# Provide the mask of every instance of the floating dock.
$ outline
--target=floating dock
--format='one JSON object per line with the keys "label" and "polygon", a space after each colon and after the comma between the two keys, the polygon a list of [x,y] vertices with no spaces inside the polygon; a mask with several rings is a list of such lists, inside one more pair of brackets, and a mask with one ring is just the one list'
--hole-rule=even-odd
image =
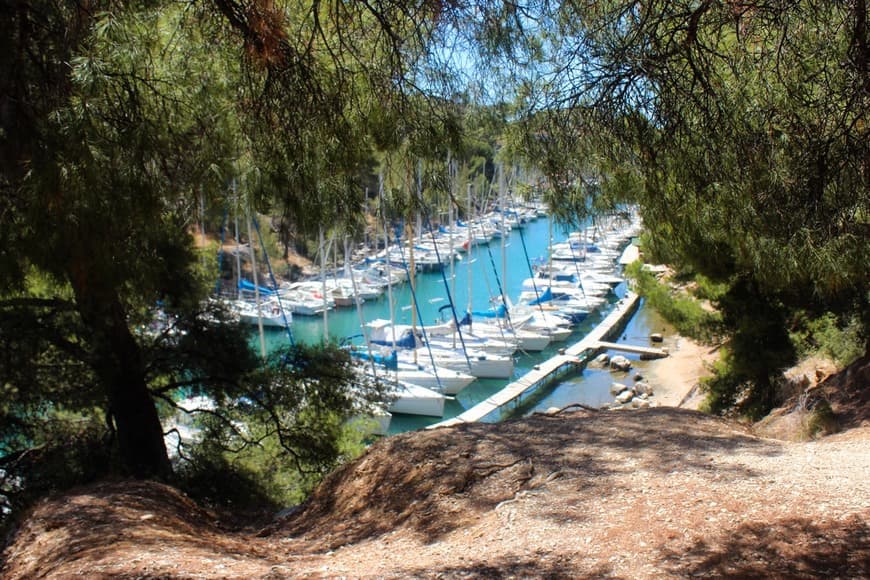
{"label": "floating dock", "polygon": [[[560,350],[558,354],[536,366],[530,371],[495,394],[459,415],[427,427],[429,429],[479,421],[504,406],[519,399],[528,392],[549,384],[558,378],[584,365],[600,351],[611,348],[617,348],[626,352],[629,346],[606,342],[606,339],[618,334],[639,305],[639,296],[628,290],[626,296],[617,303],[607,317],[582,339],[568,348]],[[662,356],[667,356],[666,352],[659,349],[646,349],[642,347],[629,347],[655,351]]]}
{"label": "floating dock", "polygon": [[663,358],[667,357],[669,354],[667,350],[658,348],[616,343],[602,341],[597,344],[602,350],[613,350],[640,355],[641,360],[649,360]]}

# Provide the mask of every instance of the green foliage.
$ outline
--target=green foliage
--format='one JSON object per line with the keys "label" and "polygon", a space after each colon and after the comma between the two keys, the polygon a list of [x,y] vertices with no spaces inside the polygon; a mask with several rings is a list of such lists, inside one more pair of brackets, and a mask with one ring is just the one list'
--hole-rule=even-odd
{"label": "green foliage", "polygon": [[702,274],[696,274],[693,280],[695,285],[691,290],[692,295],[699,299],[714,302],[718,301],[728,290],[728,284],[724,282],[716,282]]}
{"label": "green foliage", "polygon": [[[169,406],[180,391],[212,398],[224,419],[250,420],[250,437],[276,438],[299,470],[319,475],[342,454],[338,441],[352,405],[347,389],[354,381],[336,351],[298,351],[282,364],[263,369],[246,343],[246,334],[220,306],[205,301],[215,279],[214,261],[197,255],[190,234],[201,199],[211,206],[268,211],[277,206],[297,232],[356,221],[363,196],[359,176],[371,167],[373,143],[395,141],[433,150],[456,129],[454,118],[405,93],[409,60],[421,55],[427,30],[412,25],[429,14],[430,7],[387,6],[378,14],[359,3],[265,6],[227,1],[192,7],[163,2],[122,4],[108,0],[81,7],[42,1],[23,4],[2,16],[9,34],[0,39],[0,322],[0,372],[3,455],[11,457],[40,442],[40,429],[57,411],[100,416],[130,474],[169,477],[169,466],[154,398]],[[403,121],[395,135],[378,134],[370,121],[375,118]],[[214,429],[219,442],[243,445],[244,433]]]}
{"label": "green foliage", "polygon": [[[192,412],[193,426],[200,430],[196,441],[184,441],[179,448],[178,470],[183,486],[198,497],[214,502],[252,507],[258,505],[273,506],[299,503],[325,474],[341,463],[361,453],[364,448],[362,442],[370,435],[368,422],[355,419],[376,403],[386,399],[383,385],[370,384],[358,379],[349,355],[335,346],[326,344],[316,347],[302,345],[274,354],[265,368],[260,368],[248,378],[253,383],[234,396],[212,392],[211,399],[217,403],[213,409]],[[221,481],[212,481],[218,473],[226,475]]]}
{"label": "green foliage", "polygon": [[833,410],[828,402],[824,400],[818,400],[811,410],[806,422],[805,433],[806,438],[811,439],[815,438],[820,435],[825,435],[835,433],[838,429],[838,424]]}
{"label": "green foliage", "polygon": [[272,475],[263,470],[271,466],[264,464],[257,464],[253,470],[239,462],[234,462],[219,450],[207,448],[203,446],[194,450],[176,468],[176,481],[178,486],[192,498],[206,505],[230,508],[237,510],[256,511],[264,510],[274,513],[283,505],[282,497],[268,488],[263,479]]}
{"label": "green foliage", "polygon": [[719,359],[713,364],[712,375],[702,380],[701,387],[706,396],[700,407],[702,411],[715,414],[727,414],[736,412],[746,392],[750,390],[751,386],[748,382],[748,378],[737,369],[735,365],[733,352],[727,347],[721,347],[719,354]]}
{"label": "green foliage", "polygon": [[[528,104],[526,148],[553,183],[555,199],[569,214],[584,215],[595,193],[586,184],[597,181],[606,192],[609,183],[639,205],[648,234],[644,250],[658,262],[674,264],[677,269],[704,275],[711,283],[699,281],[696,295],[716,303],[722,314],[722,329],[732,334],[730,366],[713,389],[716,409],[727,400],[755,414],[771,406],[771,376],[794,356],[784,328],[795,311],[828,312],[847,320],[856,312],[866,337],[870,243],[866,208],[870,205],[867,177],[870,78],[867,73],[866,8],[863,3],[792,2],[785,5],[760,2],[729,3],[613,0],[602,2],[563,2],[541,22],[551,42],[544,47],[557,74],[524,93]],[[669,301],[652,290],[652,295],[678,324],[696,328],[692,306]],[[833,333],[818,330],[819,338],[849,357],[854,356]]]}
{"label": "green foliage", "polygon": [[722,330],[722,323],[721,316],[716,312],[705,309],[699,302],[683,292],[674,289],[658,281],[652,273],[644,270],[642,262],[637,261],[626,268],[626,276],[634,281],[636,291],[647,300],[650,305],[670,322],[682,334],[707,343],[712,343],[718,337]]}
{"label": "green foliage", "polygon": [[[247,337],[243,329],[224,323],[212,328],[187,325],[180,341],[191,341],[184,347],[187,352],[197,351],[196,344],[208,345],[207,350],[213,359],[200,361],[192,356],[177,368],[165,367],[158,383],[161,392],[177,394],[163,397],[162,414],[166,425],[182,425],[196,433],[195,438],[183,440],[174,448],[176,477],[179,485],[193,496],[213,504],[247,509],[270,509],[300,502],[321,478],[338,464],[361,453],[364,447],[362,441],[369,436],[365,423],[355,420],[379,401],[387,400],[384,385],[369,383],[358,378],[348,353],[331,344],[314,346],[300,345],[273,353],[265,365],[259,363],[245,343],[241,345],[221,335],[234,333],[238,337]],[[191,394],[200,399],[185,401]]]}
{"label": "green foliage", "polygon": [[839,320],[837,316],[829,312],[812,319],[807,313],[797,313],[790,334],[791,340],[802,357],[820,354],[830,358],[845,367],[863,354],[865,341],[862,335],[862,325],[856,315],[845,321]]}
{"label": "green foliage", "polygon": [[6,401],[2,406],[5,415],[0,422],[4,427],[0,437],[0,519],[0,535],[14,524],[25,508],[44,495],[86,483],[118,472],[118,457],[105,424],[98,411],[77,413],[52,409],[41,409],[38,419],[38,429],[30,430],[31,422],[20,422],[21,414],[11,417],[5,413],[11,407]]}
{"label": "green foliage", "polygon": [[733,329],[733,333],[714,371],[713,377],[707,380],[704,385],[707,393],[706,410],[717,413],[733,412],[754,420],[760,419],[779,403],[776,385],[782,371],[796,361],[797,354],[786,330],[787,309],[761,292],[756,284],[744,279],[736,279],[718,302],[723,317],[722,321],[726,328]]}

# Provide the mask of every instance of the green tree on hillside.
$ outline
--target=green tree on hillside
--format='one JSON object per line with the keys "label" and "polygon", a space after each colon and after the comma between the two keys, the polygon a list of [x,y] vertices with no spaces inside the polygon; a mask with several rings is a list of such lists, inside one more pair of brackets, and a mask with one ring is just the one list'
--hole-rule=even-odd
{"label": "green tree on hillside", "polygon": [[546,19],[548,48],[559,73],[534,93],[528,122],[522,132],[524,142],[556,184],[565,183],[559,200],[569,200],[584,186],[583,175],[601,176],[602,191],[629,195],[640,205],[654,255],[732,285],[721,302],[725,321],[734,332],[732,345],[739,372],[721,403],[734,403],[735,388],[745,383],[756,384],[751,406],[758,412],[772,403],[769,377],[794,357],[787,335],[787,322],[795,310],[839,313],[846,320],[860,312],[865,330],[869,328],[868,261],[870,250],[870,139],[867,114],[870,109],[866,2],[638,2],[617,0],[597,3],[564,2]]}
{"label": "green tree on hillside", "polygon": [[[4,10],[0,68],[0,356],[1,474],[9,485],[20,485],[14,469],[49,444],[102,432],[126,474],[166,477],[171,471],[158,409],[182,392],[208,395],[218,406],[209,432],[228,448],[255,447],[266,433],[274,437],[302,470],[316,470],[336,459],[340,423],[382,392],[362,383],[356,393],[348,388],[355,380],[347,355],[337,350],[296,349],[265,367],[252,353],[240,328],[229,321],[223,308],[205,301],[215,275],[201,270],[189,232],[196,202],[202,194],[218,207],[229,204],[229,183],[241,166],[247,171],[246,193],[253,210],[282,210],[309,231],[317,224],[353,221],[363,195],[354,180],[383,136],[384,118],[415,115],[405,96],[414,56],[420,53],[427,28],[413,28],[411,17],[424,22],[431,6],[409,14],[402,5],[374,8],[365,4],[231,2],[183,6],[167,3],[119,3],[109,0],[96,3],[21,2]],[[238,429],[238,417],[254,418],[265,431]],[[167,325],[148,332],[158,303]]]}

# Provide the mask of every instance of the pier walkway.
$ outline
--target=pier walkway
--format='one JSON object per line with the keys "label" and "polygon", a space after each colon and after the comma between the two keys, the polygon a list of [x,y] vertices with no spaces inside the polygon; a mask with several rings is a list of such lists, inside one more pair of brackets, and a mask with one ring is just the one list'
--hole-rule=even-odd
{"label": "pier walkway", "polygon": [[664,358],[669,355],[668,351],[660,348],[649,347],[600,341],[598,345],[601,349],[608,350],[613,350],[635,354],[639,354],[642,360],[646,360]]}
{"label": "pier walkway", "polygon": [[[625,345],[617,345],[603,341],[618,333],[626,321],[635,311],[639,304],[639,297],[629,290],[625,297],[617,303],[607,317],[582,339],[568,348],[560,350],[558,354],[536,366],[530,371],[498,392],[457,416],[429,426],[429,429],[479,421],[501,407],[518,400],[527,392],[546,385],[579,366],[583,365],[596,353],[603,349],[618,348],[625,350]],[[659,349],[646,349],[660,352],[662,356],[667,356],[666,352]]]}

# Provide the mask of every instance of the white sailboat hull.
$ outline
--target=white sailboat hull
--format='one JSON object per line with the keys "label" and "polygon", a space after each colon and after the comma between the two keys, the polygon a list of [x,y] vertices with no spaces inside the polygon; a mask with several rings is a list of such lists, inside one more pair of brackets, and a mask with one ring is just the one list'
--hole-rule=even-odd
{"label": "white sailboat hull", "polygon": [[391,394],[396,398],[387,410],[392,413],[396,413],[438,417],[443,417],[444,411],[445,396],[420,386],[404,383],[398,383],[395,390]]}

